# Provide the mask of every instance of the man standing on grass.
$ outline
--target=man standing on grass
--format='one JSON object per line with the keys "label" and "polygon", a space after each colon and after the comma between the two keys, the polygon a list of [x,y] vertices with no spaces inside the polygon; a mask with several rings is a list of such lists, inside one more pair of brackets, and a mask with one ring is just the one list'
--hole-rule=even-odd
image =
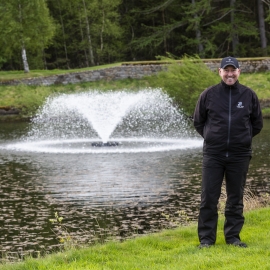
{"label": "man standing on grass", "polygon": [[226,243],[241,247],[248,247],[245,243],[241,242],[239,235],[244,223],[243,208],[243,195],[245,183],[252,152],[251,148],[252,138],[260,132],[263,126],[262,115],[259,102],[256,93],[251,89],[239,83],[240,69],[237,59],[230,56],[222,59],[219,70],[221,81],[219,84],[210,87],[201,93],[194,112],[194,126],[198,133],[204,138],[203,153],[202,176],[202,185],[201,200],[198,223],[198,232],[200,243],[199,248],[209,247],[215,244],[218,218],[217,206],[221,191],[222,183],[225,175],[227,199],[225,209],[225,217],[224,232]]}

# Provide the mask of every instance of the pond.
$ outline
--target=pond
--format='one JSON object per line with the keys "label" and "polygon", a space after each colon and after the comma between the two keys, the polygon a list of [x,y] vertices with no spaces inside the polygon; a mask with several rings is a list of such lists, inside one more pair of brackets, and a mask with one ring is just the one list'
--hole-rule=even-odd
{"label": "pond", "polygon": [[[0,213],[0,250],[5,253],[20,253],[50,252],[59,248],[59,240],[56,236],[63,236],[63,231],[52,224],[49,220],[54,218],[56,211],[63,219],[62,223],[72,239],[79,242],[88,243],[103,241],[112,236],[120,240],[139,234],[158,231],[164,228],[171,228],[185,222],[188,219],[193,221],[197,217],[200,198],[201,168],[202,151],[201,147],[201,139],[197,139],[200,143],[190,148],[180,148],[156,151],[134,152],[101,152],[97,154],[89,152],[67,153],[63,152],[29,151],[25,148],[21,151],[7,147],[17,142],[28,133],[31,123],[0,123],[0,130],[0,200],[1,204]],[[269,181],[270,173],[270,120],[264,119],[264,130],[254,138],[253,149],[253,155],[248,176],[247,186],[255,193],[259,195],[264,192],[270,192],[270,185]]]}

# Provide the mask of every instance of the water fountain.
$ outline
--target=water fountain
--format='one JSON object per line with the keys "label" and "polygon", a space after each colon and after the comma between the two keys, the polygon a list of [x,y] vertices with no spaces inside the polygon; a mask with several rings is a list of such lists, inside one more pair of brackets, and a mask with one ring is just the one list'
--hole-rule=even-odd
{"label": "water fountain", "polygon": [[[64,94],[49,97],[32,122],[31,129],[23,141],[9,146],[10,148],[37,152],[56,153],[100,153],[111,152],[115,153],[138,152],[148,152],[163,151],[192,148],[201,146],[201,140],[196,139],[190,128],[190,124],[182,112],[172,105],[172,101],[161,89],[146,89],[134,92],[131,92],[127,90],[102,92],[94,90],[88,92],[73,94]],[[114,147],[103,147],[105,146],[116,146]]]}

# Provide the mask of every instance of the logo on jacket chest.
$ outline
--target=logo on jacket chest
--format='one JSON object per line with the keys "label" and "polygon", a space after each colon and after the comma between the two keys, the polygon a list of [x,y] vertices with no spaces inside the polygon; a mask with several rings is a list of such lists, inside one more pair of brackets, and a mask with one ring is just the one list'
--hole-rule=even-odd
{"label": "logo on jacket chest", "polygon": [[240,108],[244,108],[243,103],[242,102],[238,102],[238,105],[235,107]]}

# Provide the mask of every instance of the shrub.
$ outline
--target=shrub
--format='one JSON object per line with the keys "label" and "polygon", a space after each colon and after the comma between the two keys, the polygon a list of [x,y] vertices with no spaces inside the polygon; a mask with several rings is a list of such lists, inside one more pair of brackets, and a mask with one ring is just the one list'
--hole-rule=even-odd
{"label": "shrub", "polygon": [[169,65],[167,70],[159,73],[155,76],[149,77],[150,84],[154,87],[159,87],[163,89],[174,101],[179,107],[183,109],[186,114],[192,115],[197,101],[201,92],[208,87],[215,84],[219,83],[219,78],[218,74],[211,71],[203,62],[199,57],[190,57],[184,56],[180,62],[175,60],[171,60],[171,64]]}

